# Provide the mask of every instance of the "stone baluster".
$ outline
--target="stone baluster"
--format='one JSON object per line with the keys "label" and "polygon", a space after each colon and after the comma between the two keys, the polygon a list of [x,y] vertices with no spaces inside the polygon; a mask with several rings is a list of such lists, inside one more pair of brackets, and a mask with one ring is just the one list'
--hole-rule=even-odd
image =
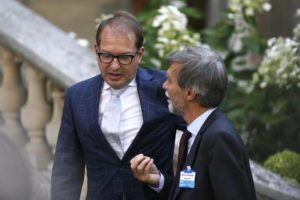
{"label": "stone baluster", "polygon": [[29,159],[32,164],[36,169],[41,170],[45,170],[49,164],[51,159],[51,153],[50,148],[46,142],[45,133],[45,127],[50,117],[50,107],[46,100],[45,77],[35,69],[27,65],[25,69],[26,80],[28,91],[28,96],[27,101],[25,105],[21,111],[21,121],[23,125],[26,130],[29,137],[29,143],[25,146],[28,153]]}
{"label": "stone baluster", "polygon": [[[50,146],[52,150],[53,156],[55,153],[55,149],[58,135],[61,122],[62,112],[64,101],[64,94],[63,90],[56,86],[53,86],[53,83],[50,87],[51,96],[53,101],[53,112],[52,117],[49,123],[47,124],[46,129],[46,137],[47,141]],[[49,166],[49,170],[52,170],[52,167],[53,163],[51,162]]]}
{"label": "stone baluster", "polygon": [[2,71],[3,75],[2,80],[2,84],[0,88],[0,109],[4,123],[2,127],[3,132],[7,134],[18,146],[23,147],[26,143],[28,139],[25,131],[20,122],[20,110],[25,101],[26,97],[26,93],[21,80],[21,75],[20,71],[21,66],[15,63],[15,57],[12,52],[7,50],[3,49],[2,54],[3,52],[3,60]]}

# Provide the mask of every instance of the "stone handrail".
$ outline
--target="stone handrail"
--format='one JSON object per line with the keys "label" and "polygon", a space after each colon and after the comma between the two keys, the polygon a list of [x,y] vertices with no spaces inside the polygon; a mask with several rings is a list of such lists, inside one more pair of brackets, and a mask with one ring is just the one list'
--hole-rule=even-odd
{"label": "stone handrail", "polygon": [[258,164],[252,161],[250,163],[253,177],[255,185],[256,192],[259,200],[299,200],[300,198],[300,188],[297,186],[288,183],[279,176],[267,170]]}
{"label": "stone handrail", "polygon": [[0,41],[3,46],[11,50],[31,64],[62,87],[67,87],[79,81],[92,76],[98,73],[98,69],[95,56],[90,50],[79,45],[61,30],[40,16],[16,1],[8,0],[0,0],[0,11],[1,15],[0,20]]}
{"label": "stone handrail", "polygon": [[[0,44],[3,48],[2,53],[2,64],[0,67],[0,73],[2,70],[2,83],[0,87],[0,128],[4,130],[10,137],[14,141],[20,146],[24,146],[28,155],[29,160],[35,169],[33,173],[35,193],[33,195],[33,199],[49,199],[49,176],[51,168],[51,162],[55,147],[61,115],[63,103],[64,89],[75,83],[99,73],[95,57],[92,51],[79,45],[65,33],[40,16],[16,1],[12,0],[0,0]],[[300,200],[300,193],[298,188],[288,184],[280,178],[261,167],[253,162],[251,162],[251,166],[255,182],[255,186],[260,200]]]}

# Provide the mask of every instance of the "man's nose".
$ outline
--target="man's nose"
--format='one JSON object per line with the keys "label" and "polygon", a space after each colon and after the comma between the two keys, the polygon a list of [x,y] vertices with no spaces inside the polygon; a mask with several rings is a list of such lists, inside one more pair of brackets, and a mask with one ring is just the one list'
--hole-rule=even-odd
{"label": "man's nose", "polygon": [[166,91],[167,87],[166,80],[162,85],[163,89],[165,89]]}
{"label": "man's nose", "polygon": [[111,63],[110,66],[113,70],[116,70],[120,68],[120,64],[117,58],[116,57],[114,58],[113,59]]}

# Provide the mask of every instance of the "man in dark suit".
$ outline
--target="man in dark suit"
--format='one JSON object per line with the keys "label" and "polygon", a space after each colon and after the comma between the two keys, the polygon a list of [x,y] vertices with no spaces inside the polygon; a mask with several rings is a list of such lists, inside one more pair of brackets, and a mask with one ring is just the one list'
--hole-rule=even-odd
{"label": "man in dark suit", "polygon": [[157,165],[165,174],[172,175],[172,156],[174,144],[175,130],[185,124],[177,116],[169,112],[167,98],[161,85],[166,80],[166,74],[161,71],[148,68],[140,68],[139,64],[144,54],[142,27],[132,15],[124,11],[120,11],[101,23],[97,31],[95,49],[101,74],[77,84],[66,90],[62,120],[57,145],[52,175],[51,196],[53,200],[75,200],[80,198],[80,193],[83,181],[84,173],[86,166],[88,182],[87,195],[87,200],[140,200],[157,199],[157,194],[145,184],[135,179],[130,169],[130,160],[133,156],[142,152],[158,160]]}
{"label": "man in dark suit", "polygon": [[[169,97],[169,108],[174,112],[183,116],[188,125],[185,135],[190,135],[186,145],[188,154],[186,160],[183,161],[181,151],[185,145],[180,144],[178,166],[183,162],[183,167],[179,169],[176,175],[177,179],[158,171],[159,167],[155,166],[153,159],[146,153],[138,155],[131,160],[131,167],[137,179],[148,184],[153,187],[162,194],[169,193],[169,200],[193,200],[197,199],[206,200],[255,200],[256,196],[248,158],[246,151],[241,139],[228,119],[222,111],[218,107],[224,96],[227,86],[228,79],[225,66],[222,60],[216,53],[209,49],[202,47],[197,47],[177,52],[169,56],[170,69],[168,69],[167,78],[163,85],[166,90]],[[154,159],[156,163],[160,160]],[[183,135],[181,141],[183,141]]]}

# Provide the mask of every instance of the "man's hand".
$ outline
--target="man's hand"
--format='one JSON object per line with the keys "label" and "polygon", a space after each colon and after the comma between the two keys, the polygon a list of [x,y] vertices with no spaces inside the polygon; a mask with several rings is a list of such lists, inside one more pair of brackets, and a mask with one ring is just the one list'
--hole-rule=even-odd
{"label": "man's hand", "polygon": [[160,173],[155,164],[153,159],[142,154],[138,154],[138,155],[131,159],[130,163],[131,165],[131,169],[133,173],[134,176],[140,181],[146,183],[151,186],[154,187],[159,187],[160,177]]}

